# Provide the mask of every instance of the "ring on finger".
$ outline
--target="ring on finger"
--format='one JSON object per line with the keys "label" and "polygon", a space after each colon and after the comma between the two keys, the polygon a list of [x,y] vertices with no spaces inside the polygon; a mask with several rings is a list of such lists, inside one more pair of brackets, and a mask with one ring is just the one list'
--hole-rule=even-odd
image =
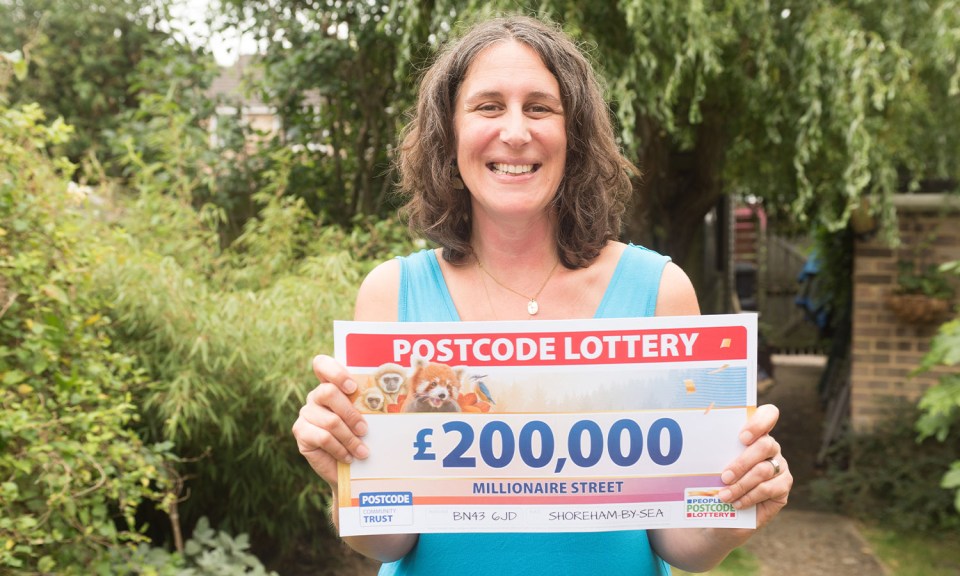
{"label": "ring on finger", "polygon": [[765,460],[772,465],[773,469],[773,475],[774,477],[778,476],[781,472],[781,463],[778,457],[772,457]]}

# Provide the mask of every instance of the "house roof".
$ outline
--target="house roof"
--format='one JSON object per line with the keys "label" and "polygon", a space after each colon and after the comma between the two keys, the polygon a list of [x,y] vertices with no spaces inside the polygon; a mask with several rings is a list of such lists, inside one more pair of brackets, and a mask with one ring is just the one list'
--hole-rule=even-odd
{"label": "house roof", "polygon": [[[220,72],[207,91],[207,96],[212,99],[230,105],[237,105],[247,108],[266,106],[270,105],[262,100],[258,90],[251,89],[251,86],[258,84],[263,77],[263,71],[258,61],[259,55],[248,55],[240,56],[232,66],[220,67]],[[319,90],[310,89],[303,96],[303,103],[308,106],[319,106],[321,102]]]}
{"label": "house roof", "polygon": [[233,65],[225,67],[220,67],[220,72],[207,91],[207,96],[212,99],[242,106],[261,106],[265,105],[257,91],[250,89],[250,85],[261,79],[263,75],[263,70],[256,65],[258,55],[241,55]]}

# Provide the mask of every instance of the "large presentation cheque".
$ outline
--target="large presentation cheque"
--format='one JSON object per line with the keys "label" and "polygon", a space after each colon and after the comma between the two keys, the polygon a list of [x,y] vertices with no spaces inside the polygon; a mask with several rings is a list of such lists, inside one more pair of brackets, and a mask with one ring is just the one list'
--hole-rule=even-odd
{"label": "large presentation cheque", "polygon": [[335,322],[335,357],[353,373],[359,388],[352,401],[366,415],[370,458],[339,467],[339,514],[341,535],[442,532],[543,532],[598,531],[679,527],[755,527],[755,509],[737,510],[718,499],[721,472],[744,448],[737,435],[756,405],[756,318],[755,314],[632,319],[518,322],[399,323]]}

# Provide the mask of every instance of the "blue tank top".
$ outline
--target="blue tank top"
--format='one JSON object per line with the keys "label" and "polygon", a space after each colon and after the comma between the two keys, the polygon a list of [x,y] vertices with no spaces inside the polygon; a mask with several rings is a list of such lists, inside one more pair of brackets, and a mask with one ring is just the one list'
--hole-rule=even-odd
{"label": "blue tank top", "polygon": [[[403,559],[382,566],[379,574],[401,576],[454,574],[458,576],[485,576],[521,573],[525,576],[581,576],[587,574],[649,576],[670,575],[670,566],[652,552],[645,530],[577,533],[487,533],[421,534],[417,544]],[[670,259],[644,248],[631,245],[624,251],[594,317],[603,318],[645,317],[654,315],[662,269]],[[423,250],[400,260],[399,322],[421,322],[460,321],[433,250]]]}

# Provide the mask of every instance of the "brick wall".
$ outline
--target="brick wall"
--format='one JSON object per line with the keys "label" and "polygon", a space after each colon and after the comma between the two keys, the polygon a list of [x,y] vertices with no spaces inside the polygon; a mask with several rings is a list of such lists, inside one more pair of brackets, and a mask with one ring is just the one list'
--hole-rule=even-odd
{"label": "brick wall", "polygon": [[925,389],[937,381],[936,373],[912,376],[911,371],[918,366],[940,324],[918,325],[906,323],[898,319],[884,302],[896,284],[899,257],[912,257],[920,245],[929,262],[938,263],[960,259],[960,205],[955,198],[930,194],[919,196],[900,196],[895,199],[899,222],[901,245],[893,249],[876,237],[856,240],[853,277],[853,326],[851,374],[851,413],[853,429],[860,431],[869,430],[885,415],[894,400],[915,401]]}

